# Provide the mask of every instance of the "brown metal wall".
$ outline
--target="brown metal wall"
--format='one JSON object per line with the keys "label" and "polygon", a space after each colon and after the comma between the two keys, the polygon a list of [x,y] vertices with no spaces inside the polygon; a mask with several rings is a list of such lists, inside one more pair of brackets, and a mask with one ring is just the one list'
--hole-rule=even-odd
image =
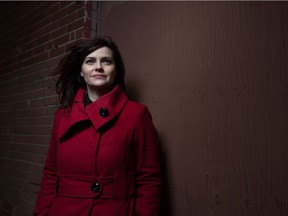
{"label": "brown metal wall", "polygon": [[99,35],[111,35],[118,44],[125,58],[127,67],[127,82],[128,92],[132,98],[146,104],[150,109],[159,132],[163,153],[162,158],[165,181],[164,203],[162,215],[188,216],[192,215],[203,216],[235,216],[246,215],[265,216],[288,215],[288,147],[287,121],[288,117],[288,40],[288,6],[287,2],[113,2],[100,2]]}

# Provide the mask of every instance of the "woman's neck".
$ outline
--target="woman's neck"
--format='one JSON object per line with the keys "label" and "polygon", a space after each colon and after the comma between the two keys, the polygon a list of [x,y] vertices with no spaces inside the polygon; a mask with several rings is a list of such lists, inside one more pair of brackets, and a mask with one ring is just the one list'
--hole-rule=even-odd
{"label": "woman's neck", "polygon": [[92,88],[88,86],[87,87],[87,91],[89,99],[94,102],[95,101],[101,97],[103,95],[107,93],[108,93],[109,90],[105,89],[98,89]]}

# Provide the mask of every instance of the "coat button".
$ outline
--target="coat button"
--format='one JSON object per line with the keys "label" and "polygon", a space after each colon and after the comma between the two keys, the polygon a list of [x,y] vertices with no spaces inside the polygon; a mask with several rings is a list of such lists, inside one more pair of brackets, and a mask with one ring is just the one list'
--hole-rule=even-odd
{"label": "coat button", "polygon": [[101,187],[99,182],[95,182],[93,183],[92,183],[91,187],[91,191],[95,193],[99,192],[101,188]]}
{"label": "coat button", "polygon": [[105,117],[109,116],[109,113],[107,108],[103,107],[101,108],[100,108],[99,112],[100,116]]}

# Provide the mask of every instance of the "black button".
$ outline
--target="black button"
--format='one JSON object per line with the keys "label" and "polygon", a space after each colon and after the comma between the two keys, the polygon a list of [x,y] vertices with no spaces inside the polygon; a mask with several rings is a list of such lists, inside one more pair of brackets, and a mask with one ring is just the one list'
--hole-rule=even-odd
{"label": "black button", "polygon": [[107,108],[103,107],[101,108],[100,108],[99,112],[102,117],[106,117],[109,116],[109,113]]}
{"label": "black button", "polygon": [[94,182],[96,183],[92,183],[91,188],[92,192],[96,193],[100,191],[101,187],[99,182]]}

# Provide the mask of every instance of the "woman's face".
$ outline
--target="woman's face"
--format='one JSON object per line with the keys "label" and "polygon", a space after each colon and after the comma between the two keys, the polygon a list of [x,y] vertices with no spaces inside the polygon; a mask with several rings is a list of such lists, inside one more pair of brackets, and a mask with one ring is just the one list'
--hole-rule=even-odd
{"label": "woman's face", "polygon": [[103,91],[107,91],[106,92],[110,90],[114,82],[116,75],[116,67],[113,56],[113,53],[111,49],[107,47],[102,47],[89,54],[84,60],[82,64],[81,76],[83,76],[87,86],[87,88],[95,90]]}

